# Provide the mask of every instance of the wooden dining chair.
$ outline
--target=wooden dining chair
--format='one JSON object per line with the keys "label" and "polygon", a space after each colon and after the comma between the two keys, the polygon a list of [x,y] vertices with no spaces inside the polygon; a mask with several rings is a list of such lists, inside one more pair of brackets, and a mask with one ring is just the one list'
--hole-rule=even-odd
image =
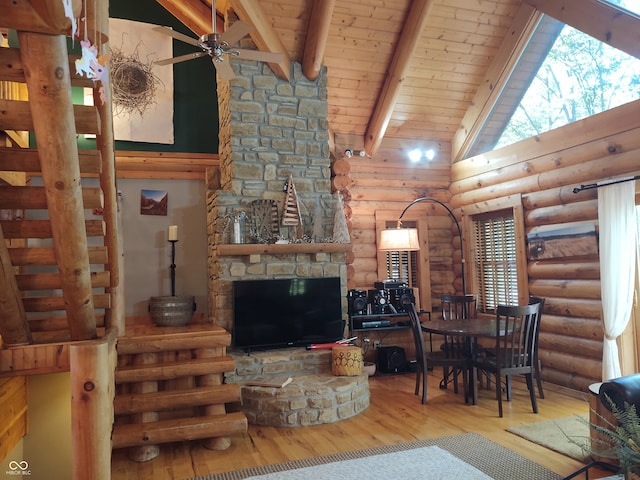
{"label": "wooden dining chair", "polygon": [[[443,320],[453,320],[473,318],[477,318],[477,298],[475,294],[457,295],[450,295],[446,294],[441,296],[441,312]],[[455,336],[449,338],[445,337],[443,344],[440,347],[441,350],[445,348],[457,350],[456,355],[451,355],[456,363],[461,355],[470,354],[466,352],[467,344],[465,337]],[[454,392],[458,394],[457,380],[460,370],[449,365],[443,364],[443,377],[440,383],[440,388],[446,389],[449,383],[454,382]]]}
{"label": "wooden dining chair", "polygon": [[[427,373],[435,367],[446,366],[450,368],[454,368],[463,373],[463,387],[465,402],[469,401],[468,377],[469,367],[469,356],[463,350],[445,346],[441,349],[435,351],[427,350],[426,344],[422,327],[415,305],[412,303],[405,307],[409,316],[416,348],[416,359],[417,363],[416,380],[416,395],[419,394],[420,384],[422,381],[423,403],[426,403]],[[454,381],[454,392],[458,392],[457,376]],[[454,338],[454,336],[446,336],[447,340]]]}
{"label": "wooden dining chair", "polygon": [[529,304],[540,303],[540,309],[538,317],[538,326],[536,329],[536,337],[534,355],[533,361],[534,369],[534,377],[536,381],[538,389],[539,397],[544,400],[544,396],[541,378],[541,364],[538,353],[539,337],[541,321],[545,302],[545,298],[538,297],[530,295],[529,298]]}
{"label": "wooden dining chair", "polygon": [[418,395],[422,390],[422,404],[426,404],[427,400],[427,370],[426,345],[419,317],[414,303],[409,303],[404,305],[409,317],[413,334],[416,354],[416,377],[415,394]]}
{"label": "wooden dining chair", "polygon": [[[503,379],[515,375],[524,375],[525,377],[531,401],[533,412],[538,414],[538,409],[534,384],[534,353],[538,336],[536,331],[539,325],[540,303],[535,303],[530,305],[520,306],[512,306],[498,305],[496,315],[496,329],[494,355],[474,358],[472,364],[472,381],[474,398],[477,398],[477,386],[478,374],[482,372],[495,375],[496,385],[496,395],[498,402],[499,417],[503,417],[502,392]],[[507,400],[511,400],[511,381],[506,381],[506,390]]]}

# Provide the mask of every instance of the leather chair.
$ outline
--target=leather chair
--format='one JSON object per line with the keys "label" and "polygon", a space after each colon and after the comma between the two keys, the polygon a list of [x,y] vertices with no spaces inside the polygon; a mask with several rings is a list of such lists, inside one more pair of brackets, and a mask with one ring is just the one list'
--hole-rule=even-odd
{"label": "leather chair", "polygon": [[640,412],[640,372],[630,375],[608,380],[604,382],[592,384],[589,388],[590,392],[594,394],[595,403],[590,402],[590,431],[591,437],[592,461],[564,478],[562,480],[569,480],[586,474],[587,479],[590,469],[596,467],[614,472],[619,472],[619,460],[610,454],[607,436],[600,433],[600,429],[609,429],[618,422],[612,410],[614,406],[620,411],[625,411],[625,405],[635,406],[636,412]]}
{"label": "leather chair", "polygon": [[630,405],[635,405],[636,411],[640,413],[640,373],[630,375],[621,377],[603,382],[600,386],[598,396],[603,405],[611,412],[613,403],[620,410],[624,409],[626,403]]}

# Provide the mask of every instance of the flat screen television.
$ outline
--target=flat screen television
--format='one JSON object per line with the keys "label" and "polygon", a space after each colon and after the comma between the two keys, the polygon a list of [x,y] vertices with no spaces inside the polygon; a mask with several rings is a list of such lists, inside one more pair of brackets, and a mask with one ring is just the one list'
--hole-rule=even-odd
{"label": "flat screen television", "polygon": [[234,347],[248,350],[274,348],[289,346],[305,346],[316,343],[329,343],[343,338],[344,326],[340,280],[338,276],[324,278],[300,278],[257,280],[241,280],[232,282],[233,312],[233,329],[232,334]]}

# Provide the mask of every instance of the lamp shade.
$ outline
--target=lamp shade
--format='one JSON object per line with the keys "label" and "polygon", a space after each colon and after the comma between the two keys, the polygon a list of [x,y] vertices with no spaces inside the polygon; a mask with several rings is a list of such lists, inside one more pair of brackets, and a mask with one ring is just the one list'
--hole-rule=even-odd
{"label": "lamp shade", "polygon": [[420,250],[417,228],[395,228],[393,229],[386,229],[381,232],[380,242],[377,248],[382,251],[415,251]]}

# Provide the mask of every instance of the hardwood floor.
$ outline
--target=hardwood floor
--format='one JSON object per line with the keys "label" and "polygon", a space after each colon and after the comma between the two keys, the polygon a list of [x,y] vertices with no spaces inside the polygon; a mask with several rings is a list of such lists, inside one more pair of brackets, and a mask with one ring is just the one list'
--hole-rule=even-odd
{"label": "hardwood floor", "polygon": [[[440,390],[438,386],[440,370],[429,375],[428,405],[422,405],[418,396],[413,395],[415,374],[370,377],[371,404],[369,408],[357,416],[336,423],[300,428],[275,428],[249,425],[249,433],[231,438],[231,446],[223,451],[208,451],[197,442],[163,445],[159,456],[152,461],[139,463],[128,460],[125,450],[114,451],[112,462],[112,480],[155,479],[182,480],[192,477],[275,463],[416,440],[434,438],[469,432],[476,432],[564,476],[573,472],[584,465],[574,460],[504,431],[511,426],[559,418],[589,411],[587,395],[545,384],[545,399],[539,399],[539,414],[533,414],[525,383],[514,381],[512,402],[504,402],[504,417],[499,419],[494,390],[480,389],[478,406],[465,405],[462,394],[454,394],[452,390]],[[607,472],[591,470],[589,478],[595,479],[611,475]]]}

